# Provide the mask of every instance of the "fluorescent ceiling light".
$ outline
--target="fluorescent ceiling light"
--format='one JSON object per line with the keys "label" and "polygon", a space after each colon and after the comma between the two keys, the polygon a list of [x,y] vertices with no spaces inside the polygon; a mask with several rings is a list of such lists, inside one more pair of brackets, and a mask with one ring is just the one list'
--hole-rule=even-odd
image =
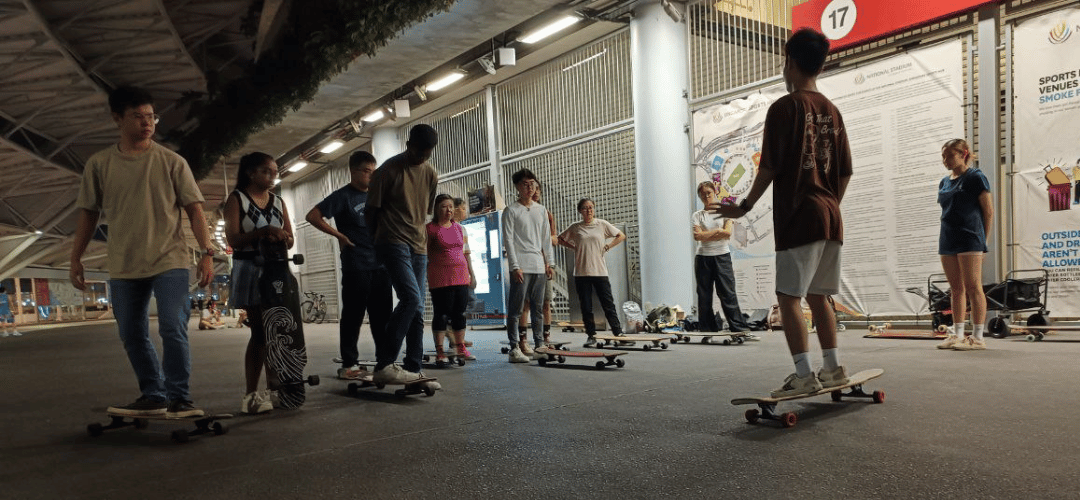
{"label": "fluorescent ceiling light", "polygon": [[338,140],[334,140],[323,147],[320,151],[322,153],[327,154],[337,150],[337,149],[341,148],[344,144],[343,142]]}
{"label": "fluorescent ceiling light", "polygon": [[225,224],[225,223],[224,219],[219,219],[217,222],[217,226],[224,226]]}
{"label": "fluorescent ceiling light", "polygon": [[308,162],[300,160],[293,163],[288,169],[289,172],[297,172],[308,166]]}
{"label": "fluorescent ceiling light", "polygon": [[463,78],[465,75],[460,72],[454,72],[445,76],[426,85],[426,91],[437,91],[442,89]]}
{"label": "fluorescent ceiling light", "polygon": [[279,178],[275,178],[274,183],[275,186],[281,183],[281,179]]}
{"label": "fluorescent ceiling light", "polygon": [[580,21],[580,18],[575,16],[566,16],[525,36],[519,41],[529,44],[534,43],[554,34]]}
{"label": "fluorescent ceiling light", "polygon": [[377,121],[381,119],[385,116],[383,110],[377,110],[361,118],[362,121],[367,122],[373,122]]}

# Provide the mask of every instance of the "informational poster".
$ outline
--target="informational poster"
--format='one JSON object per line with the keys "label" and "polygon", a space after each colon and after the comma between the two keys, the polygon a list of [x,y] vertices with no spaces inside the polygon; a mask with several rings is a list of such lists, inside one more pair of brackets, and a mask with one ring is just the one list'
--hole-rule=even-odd
{"label": "informational poster", "polygon": [[1080,126],[1080,38],[1080,8],[1063,10],[1021,22],[1014,31],[1014,86],[1015,160],[1013,180],[1013,229],[1016,246],[1013,267],[1017,269],[1046,269],[1050,278],[1047,308],[1056,316],[1080,316],[1080,233]]}
{"label": "informational poster", "polygon": [[[906,289],[925,289],[928,275],[941,272],[937,249],[940,209],[936,202],[937,184],[947,172],[940,161],[940,145],[949,139],[964,136],[961,42],[951,41],[822,77],[818,83],[819,90],[841,109],[853,155],[854,173],[841,207],[845,226],[841,291],[837,298],[837,308],[849,313],[881,316],[926,313],[927,301]],[[748,190],[756,171],[741,172],[739,165],[756,167],[765,113],[769,105],[785,92],[780,85],[739,100],[699,110],[694,115],[695,165],[697,180],[716,180],[731,195],[741,199]],[[737,221],[731,244],[741,306],[747,309],[767,308],[775,302],[774,254],[770,189],[747,216]]]}

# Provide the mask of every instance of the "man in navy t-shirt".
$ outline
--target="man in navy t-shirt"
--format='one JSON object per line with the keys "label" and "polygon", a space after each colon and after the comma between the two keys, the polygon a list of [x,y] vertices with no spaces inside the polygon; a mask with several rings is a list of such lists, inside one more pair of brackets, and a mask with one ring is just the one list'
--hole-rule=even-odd
{"label": "man in navy t-shirt", "polygon": [[[365,210],[371,178],[377,166],[376,157],[365,151],[356,151],[349,157],[350,183],[333,192],[308,212],[305,219],[316,228],[336,238],[341,248],[342,284],[340,307],[341,315],[339,326],[342,367],[337,371],[340,379],[358,379],[364,370],[358,365],[359,354],[357,345],[365,311],[370,312],[370,326],[375,342],[379,342],[392,308],[392,297],[391,286],[386,270],[376,261],[373,238],[368,229],[365,219]],[[328,217],[335,219],[336,229],[327,222]]]}

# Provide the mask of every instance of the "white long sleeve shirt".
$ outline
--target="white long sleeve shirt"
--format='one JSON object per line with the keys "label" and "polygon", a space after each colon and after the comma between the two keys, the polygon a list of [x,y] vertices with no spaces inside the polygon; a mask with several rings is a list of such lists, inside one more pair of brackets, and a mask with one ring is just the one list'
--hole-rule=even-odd
{"label": "white long sleeve shirt", "polygon": [[553,251],[548,215],[545,207],[535,202],[527,207],[516,201],[504,209],[502,219],[503,243],[507,258],[508,266],[511,271],[520,269],[524,274],[544,274],[548,265],[552,264]]}

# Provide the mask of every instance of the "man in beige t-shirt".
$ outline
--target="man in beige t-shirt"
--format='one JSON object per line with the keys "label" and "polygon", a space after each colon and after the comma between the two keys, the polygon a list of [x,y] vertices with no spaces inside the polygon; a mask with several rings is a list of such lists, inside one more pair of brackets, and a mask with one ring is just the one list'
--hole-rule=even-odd
{"label": "man in beige t-shirt", "polygon": [[[81,259],[103,213],[109,222],[107,239],[110,297],[120,336],[138,381],[141,396],[132,404],[108,407],[110,412],[134,417],[149,416],[190,417],[204,414],[193,403],[189,393],[190,360],[187,327],[190,311],[188,299],[190,253],[182,232],[182,211],[187,213],[194,234],[203,252],[199,267],[199,287],[206,287],[212,277],[211,263],[213,251],[202,209],[203,198],[185,160],[152,140],[158,119],[149,93],[140,88],[122,87],[110,93],[109,104],[120,134],[119,142],[93,155],[86,163],[77,202],[80,212],[71,258],[70,277],[75,288],[86,290]],[[156,298],[163,357],[160,363],[148,330],[148,308],[151,295]]]}

